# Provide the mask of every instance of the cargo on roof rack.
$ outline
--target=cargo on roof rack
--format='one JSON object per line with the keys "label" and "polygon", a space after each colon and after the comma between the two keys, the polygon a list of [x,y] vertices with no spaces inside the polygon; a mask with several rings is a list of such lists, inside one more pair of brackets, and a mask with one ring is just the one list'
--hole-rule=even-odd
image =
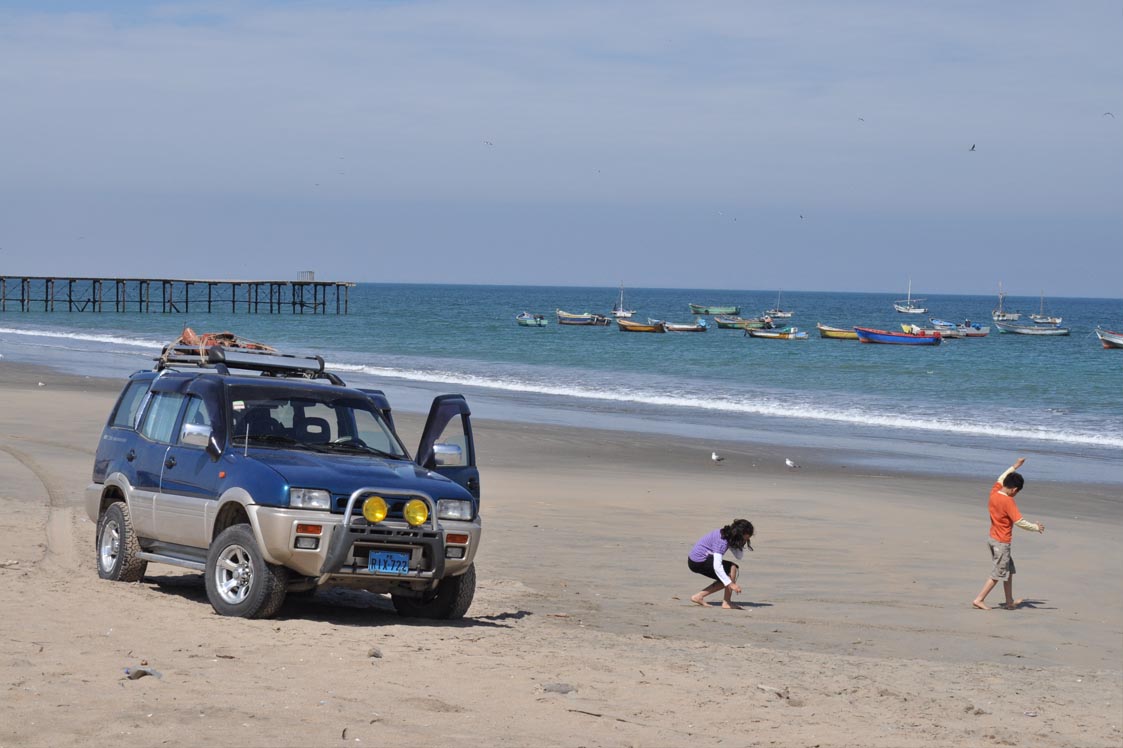
{"label": "cargo on roof rack", "polygon": [[189,328],[185,328],[180,338],[164,347],[154,368],[158,371],[174,365],[185,365],[215,368],[219,373],[228,374],[230,369],[256,371],[270,376],[311,378],[326,378],[334,384],[343,385],[342,379],[326,370],[323,359],[319,356],[299,356],[281,353],[269,346],[251,341],[244,341],[229,333],[206,333],[198,336]]}

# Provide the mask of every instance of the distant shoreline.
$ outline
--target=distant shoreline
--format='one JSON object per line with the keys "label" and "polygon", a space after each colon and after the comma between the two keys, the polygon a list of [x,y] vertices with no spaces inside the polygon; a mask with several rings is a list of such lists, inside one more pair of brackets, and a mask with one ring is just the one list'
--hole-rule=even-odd
{"label": "distant shoreline", "polygon": [[[605,417],[582,411],[571,411],[568,418],[529,410],[510,403],[511,394],[487,392],[482,388],[452,388],[467,395],[477,423],[495,422],[506,427],[557,429],[566,433],[576,431],[588,434],[591,443],[627,438],[637,443],[649,443],[654,450],[677,449],[697,449],[746,454],[764,470],[777,469],[789,455],[813,470],[835,469],[921,480],[932,478],[974,480],[987,477],[1016,451],[1034,461],[1036,481],[1084,487],[1093,495],[1103,495],[1110,502],[1118,494],[1118,482],[1088,478],[1086,473],[1064,468],[1066,464],[1040,449],[998,449],[986,456],[970,454],[970,450],[941,447],[941,452],[959,455],[964,464],[949,470],[946,453],[932,453],[933,445],[913,443],[902,437],[887,437],[871,446],[870,441],[800,434],[798,425],[782,434],[764,430],[747,439],[743,433],[728,429],[711,429],[685,437],[674,429],[645,421],[635,428],[627,428],[628,421],[612,415]],[[105,393],[115,396],[120,390],[123,377],[81,375],[39,364],[17,362],[0,360],[0,389],[15,386],[32,387],[42,380],[46,386]],[[433,396],[451,389],[431,384],[378,382],[384,387],[396,414],[424,415]],[[1059,475],[1047,467],[1054,461],[1061,462]],[[962,469],[969,463],[973,470]]]}

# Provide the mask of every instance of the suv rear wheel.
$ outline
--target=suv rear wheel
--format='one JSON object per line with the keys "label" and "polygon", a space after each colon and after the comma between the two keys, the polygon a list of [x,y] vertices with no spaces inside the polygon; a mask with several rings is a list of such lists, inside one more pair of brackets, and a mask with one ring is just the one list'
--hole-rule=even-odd
{"label": "suv rear wheel", "polygon": [[274,616],[284,602],[287,585],[287,570],[283,567],[267,563],[262,556],[251,528],[244,523],[225,528],[215,539],[208,552],[205,573],[205,582],[208,599],[217,613],[221,615],[249,618],[264,618]]}
{"label": "suv rear wheel", "polygon": [[423,598],[413,598],[391,594],[392,603],[400,616],[407,617],[438,619],[460,619],[465,615],[473,600],[476,581],[474,564],[470,564],[465,574],[453,577],[447,577],[441,580],[436,590]]}
{"label": "suv rear wheel", "polygon": [[99,517],[96,535],[97,565],[99,577],[113,581],[132,582],[141,581],[147,568],[147,562],[139,558],[140,546],[132,527],[127,506],[124,502],[117,501],[109,505]]}

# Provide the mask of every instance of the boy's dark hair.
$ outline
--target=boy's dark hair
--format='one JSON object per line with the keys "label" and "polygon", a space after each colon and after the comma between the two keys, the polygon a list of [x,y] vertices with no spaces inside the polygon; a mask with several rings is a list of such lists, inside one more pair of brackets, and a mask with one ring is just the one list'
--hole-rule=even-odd
{"label": "boy's dark hair", "polygon": [[754,533],[754,528],[752,523],[745,519],[735,519],[731,524],[723,527],[720,532],[721,537],[728,542],[730,547],[738,550],[748,547],[749,551],[753,550],[751,546],[750,540]]}
{"label": "boy's dark hair", "polygon": [[1006,488],[1015,488],[1020,492],[1024,486],[1024,479],[1022,475],[1016,472],[1011,472],[1003,479],[1003,486]]}

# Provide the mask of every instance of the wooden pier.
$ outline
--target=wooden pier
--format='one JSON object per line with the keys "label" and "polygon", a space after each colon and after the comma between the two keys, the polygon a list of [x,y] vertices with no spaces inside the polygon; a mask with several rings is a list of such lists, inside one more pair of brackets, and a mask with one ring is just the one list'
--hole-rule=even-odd
{"label": "wooden pier", "polygon": [[64,311],[71,312],[210,313],[216,311],[235,313],[349,314],[349,291],[356,283],[304,279],[293,281],[271,280],[205,280],[154,278],[115,278],[28,276],[0,276],[0,312]]}

